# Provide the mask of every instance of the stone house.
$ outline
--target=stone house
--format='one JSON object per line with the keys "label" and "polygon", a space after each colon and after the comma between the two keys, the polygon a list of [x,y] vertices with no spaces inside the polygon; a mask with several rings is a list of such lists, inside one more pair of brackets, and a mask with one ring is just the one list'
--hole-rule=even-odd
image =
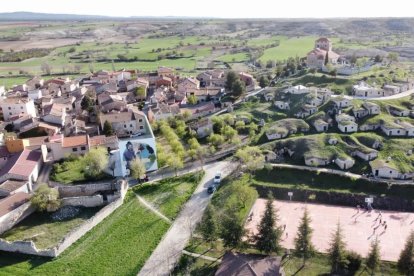
{"label": "stone house", "polygon": [[288,102],[280,101],[275,101],[274,103],[275,107],[281,110],[289,110],[290,108],[289,104]]}
{"label": "stone house", "polygon": [[355,118],[359,119],[364,117],[368,115],[369,115],[369,111],[367,110],[363,107],[358,107],[354,106],[352,109],[352,112]]}
{"label": "stone house", "polygon": [[209,118],[204,118],[200,120],[189,124],[189,127],[196,132],[198,138],[203,138],[209,136],[212,132],[213,134],[213,124]]}
{"label": "stone house", "polygon": [[343,97],[334,97],[336,98],[332,98],[331,100],[334,104],[335,107],[340,109],[348,107],[352,104],[351,100]]}
{"label": "stone house", "polygon": [[58,125],[61,127],[63,127],[65,123],[66,119],[66,107],[56,103],[51,103],[53,104],[44,107],[43,110],[42,120],[49,123]]}
{"label": "stone house", "polygon": [[366,161],[369,161],[374,159],[378,157],[378,151],[374,150],[368,151],[362,151],[358,149],[351,154],[354,156],[356,156]]}
{"label": "stone house", "polygon": [[392,115],[400,117],[408,117],[410,114],[410,110],[406,109],[396,106],[389,106],[389,110]]}
{"label": "stone house", "polygon": [[382,89],[383,89],[383,95],[386,96],[390,96],[400,93],[400,87],[393,85],[388,84],[384,85]]}
{"label": "stone house", "polygon": [[120,95],[114,95],[107,92],[105,92],[98,95],[97,100],[101,111],[105,113],[107,112],[114,111],[121,111],[126,109],[127,107],[126,101],[124,101]]}
{"label": "stone house", "polygon": [[200,89],[200,81],[194,78],[187,78],[180,80],[177,86],[177,91],[186,93],[191,90],[192,91]]}
{"label": "stone house", "polygon": [[334,162],[340,169],[345,170],[346,170],[352,167],[355,163],[355,161],[351,158],[347,156],[340,156],[336,158]]}
{"label": "stone house", "polygon": [[301,85],[295,85],[297,86],[292,86],[287,88],[283,90],[284,93],[297,94],[304,94],[309,93],[309,88],[305,86]]}
{"label": "stone house", "polygon": [[352,121],[343,120],[345,121],[338,122],[338,128],[341,132],[345,133],[349,133],[356,132],[358,129],[358,124]]}
{"label": "stone house", "polygon": [[147,131],[146,124],[146,117],[144,113],[138,110],[134,109],[134,110],[130,109],[122,112],[114,112],[102,114],[100,116],[101,128],[103,129],[105,121],[108,121],[112,126],[112,128],[118,137],[126,137],[132,135],[146,134],[148,130]]}
{"label": "stone house", "polygon": [[7,98],[5,99],[0,100],[0,108],[3,115],[4,121],[9,121],[15,118],[21,117],[22,116],[29,115],[32,117],[37,117],[36,110],[33,99],[23,98]]}
{"label": "stone house", "polygon": [[387,161],[379,159],[375,159],[377,160],[372,161],[369,163],[371,168],[372,174],[376,177],[392,179],[412,179],[414,174],[413,172],[402,172],[393,164],[392,160],[387,160]]}
{"label": "stone house", "polygon": [[381,97],[382,95],[382,91],[375,87],[371,86],[365,82],[363,81],[362,81],[357,84],[352,86],[352,89],[355,96],[360,97],[370,98],[371,97]]}
{"label": "stone house", "polygon": [[324,132],[328,130],[329,125],[330,124],[325,121],[321,119],[318,119],[313,122],[313,126],[314,126],[317,132]]}
{"label": "stone house", "polygon": [[49,144],[51,151],[53,160],[56,161],[60,160],[72,154],[75,155],[83,155],[89,151],[88,142],[88,135],[82,135],[66,137],[62,135],[57,135],[50,138],[50,142]]}
{"label": "stone house", "polygon": [[4,181],[13,179],[14,180],[27,181],[29,184],[29,190],[32,190],[32,185],[36,182],[43,163],[42,153],[40,151],[24,149],[23,151],[13,154],[9,158],[6,163],[0,171],[0,183],[4,182]]}
{"label": "stone house", "polygon": [[325,166],[330,164],[330,160],[328,158],[324,158],[313,156],[306,156],[304,157],[305,163],[308,166],[316,167],[319,166]]}
{"label": "stone house", "polygon": [[378,105],[374,103],[365,101],[365,102],[362,103],[362,106],[368,111],[368,115],[376,115],[381,113],[381,109],[380,109],[379,105]]}

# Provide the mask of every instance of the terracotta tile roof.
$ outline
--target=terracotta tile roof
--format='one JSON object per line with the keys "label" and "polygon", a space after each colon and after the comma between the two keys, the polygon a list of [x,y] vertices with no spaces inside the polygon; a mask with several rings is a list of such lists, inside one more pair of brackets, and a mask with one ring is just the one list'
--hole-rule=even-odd
{"label": "terracotta tile roof", "polygon": [[9,174],[17,175],[22,177],[27,180],[28,178],[35,168],[40,160],[42,156],[39,151],[34,151],[25,149],[21,152],[15,154],[10,157],[4,167],[0,171],[0,176],[4,175]]}
{"label": "terracotta tile roof", "polygon": [[89,144],[91,147],[105,145],[110,144],[117,143],[118,139],[116,135],[107,137],[104,135],[99,135],[101,136],[97,136],[91,137],[89,139]]}
{"label": "terracotta tile roof", "polygon": [[325,37],[320,37],[322,38],[317,39],[317,42],[330,42],[331,40],[330,39]]}
{"label": "terracotta tile roof", "polygon": [[12,195],[2,200],[0,200],[0,217],[1,217],[7,214],[25,203],[28,202],[31,196],[29,194],[21,192]]}
{"label": "terracotta tile roof", "polygon": [[12,104],[16,104],[27,103],[31,101],[32,101],[32,100],[28,98],[14,97],[11,97],[4,99],[0,101],[0,103],[5,102],[3,103]]}
{"label": "terracotta tile roof", "polygon": [[81,135],[79,136],[63,137],[62,142],[62,147],[65,148],[81,146],[89,144],[88,143],[87,135]]}
{"label": "terracotta tile roof", "polygon": [[5,192],[11,193],[18,189],[27,183],[26,181],[12,180],[6,180],[6,181],[0,184],[0,194],[2,190],[3,191],[7,191]]}

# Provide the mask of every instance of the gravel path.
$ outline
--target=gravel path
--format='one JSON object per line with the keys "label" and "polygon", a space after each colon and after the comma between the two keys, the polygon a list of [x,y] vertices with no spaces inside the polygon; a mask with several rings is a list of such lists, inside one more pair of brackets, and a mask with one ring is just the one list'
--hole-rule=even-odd
{"label": "gravel path", "polygon": [[169,275],[174,266],[178,261],[194,230],[197,224],[200,220],[204,211],[211,199],[211,195],[208,194],[206,190],[211,184],[216,171],[221,171],[223,177],[227,176],[235,169],[236,165],[227,161],[223,161],[210,164],[205,166],[205,175],[188,202],[184,205],[182,210],[164,237],[145,264],[138,275],[142,276],[147,275]]}

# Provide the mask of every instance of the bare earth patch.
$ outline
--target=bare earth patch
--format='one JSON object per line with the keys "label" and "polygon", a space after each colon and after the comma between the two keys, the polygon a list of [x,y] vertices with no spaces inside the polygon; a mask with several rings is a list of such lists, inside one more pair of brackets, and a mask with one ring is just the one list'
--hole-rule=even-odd
{"label": "bare earth patch", "polygon": [[[314,230],[312,241],[319,252],[327,252],[332,235],[339,220],[342,227],[344,236],[348,250],[352,250],[364,256],[368,254],[371,241],[377,236],[380,242],[381,252],[381,259],[389,261],[397,261],[400,253],[404,246],[407,237],[414,226],[414,214],[405,212],[381,211],[381,222],[386,221],[387,229],[383,226],[379,226],[379,210],[375,210],[370,212],[359,211],[355,208],[296,202],[281,201],[276,200],[273,205],[278,209],[279,221],[280,226],[286,225],[286,229],[282,237],[282,245],[287,248],[294,248],[294,238],[304,210],[306,206],[312,220],[311,225]],[[252,220],[246,222],[245,228],[253,233],[257,233],[257,226],[265,209],[266,200],[262,199],[258,199],[253,206],[251,212],[253,212]]]}

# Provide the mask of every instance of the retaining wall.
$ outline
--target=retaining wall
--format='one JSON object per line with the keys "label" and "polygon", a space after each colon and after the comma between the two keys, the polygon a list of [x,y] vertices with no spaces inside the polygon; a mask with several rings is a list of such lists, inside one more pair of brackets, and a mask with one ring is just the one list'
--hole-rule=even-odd
{"label": "retaining wall", "polygon": [[15,225],[31,214],[35,211],[35,210],[34,206],[33,208],[30,202],[26,202],[26,203],[22,205],[5,215],[0,218],[0,234],[1,234],[10,229]]}

